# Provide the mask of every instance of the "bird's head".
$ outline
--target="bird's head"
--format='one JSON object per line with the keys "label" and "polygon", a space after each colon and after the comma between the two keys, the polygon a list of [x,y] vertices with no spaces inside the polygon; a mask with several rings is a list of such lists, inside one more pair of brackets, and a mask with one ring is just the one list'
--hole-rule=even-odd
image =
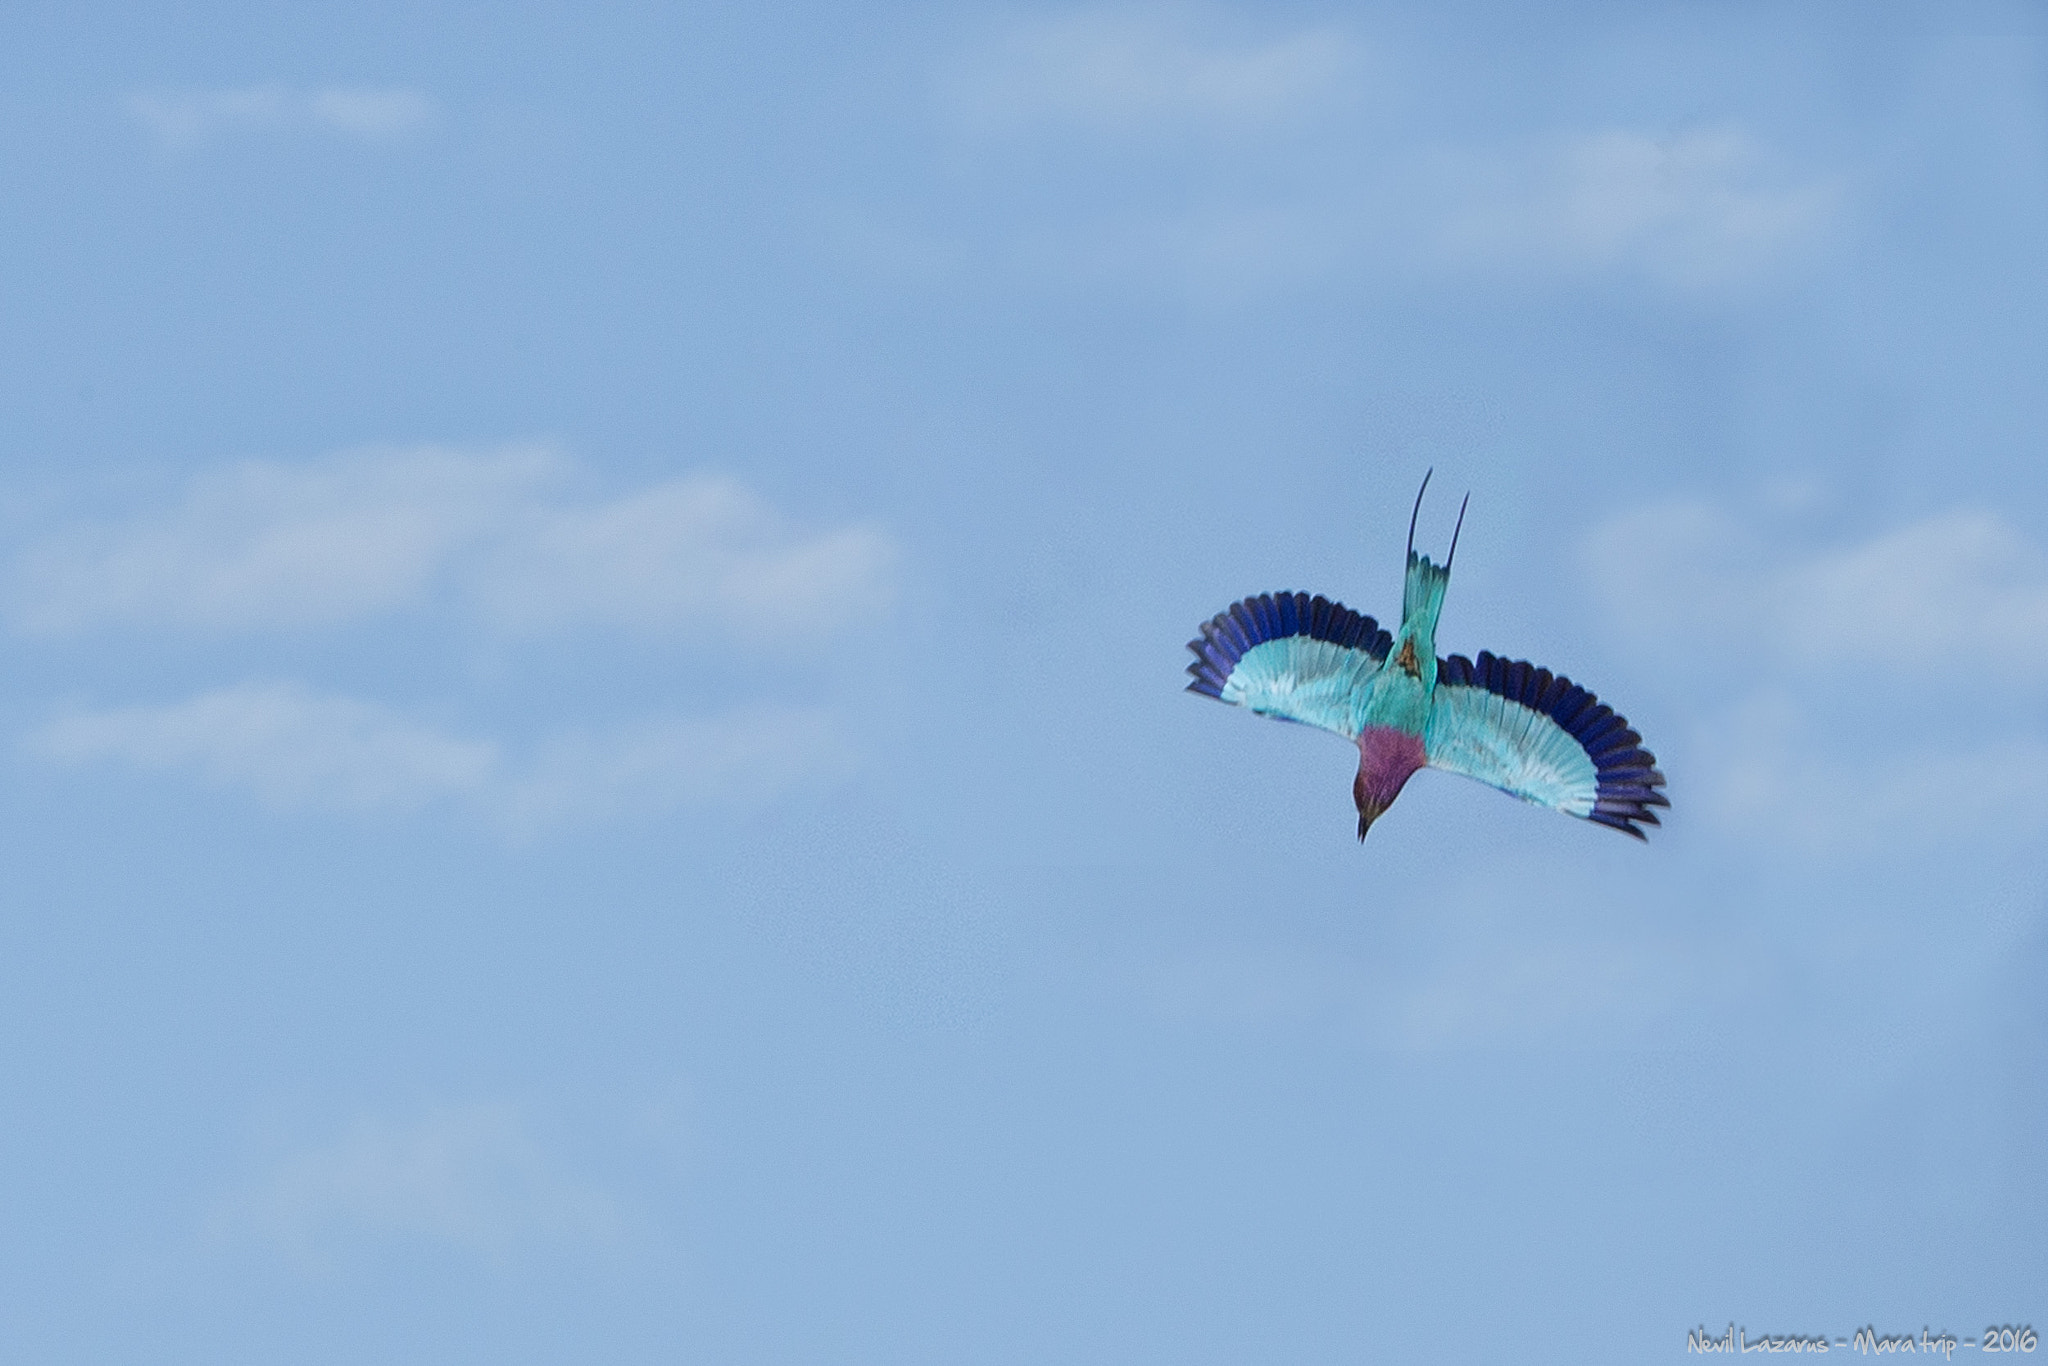
{"label": "bird's head", "polygon": [[1363,840],[1372,825],[1394,801],[1408,779],[1426,763],[1424,749],[1420,737],[1391,727],[1368,725],[1359,737],[1360,766],[1354,781],[1353,796],[1359,815],[1359,839]]}
{"label": "bird's head", "polygon": [[1367,791],[1364,777],[1362,775],[1354,781],[1354,801],[1358,811],[1358,837],[1361,842],[1365,839],[1371,826],[1385,811],[1390,803],[1377,800]]}

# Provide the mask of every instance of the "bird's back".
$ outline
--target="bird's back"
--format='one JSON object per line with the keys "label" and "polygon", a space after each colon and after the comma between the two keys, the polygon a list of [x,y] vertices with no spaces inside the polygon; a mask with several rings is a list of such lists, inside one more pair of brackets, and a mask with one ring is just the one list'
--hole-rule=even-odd
{"label": "bird's back", "polygon": [[1362,725],[1389,727],[1411,735],[1420,735],[1427,725],[1437,672],[1434,632],[1447,587],[1449,570],[1410,549],[1408,556],[1403,597],[1403,618],[1386,665],[1374,675],[1361,714]]}

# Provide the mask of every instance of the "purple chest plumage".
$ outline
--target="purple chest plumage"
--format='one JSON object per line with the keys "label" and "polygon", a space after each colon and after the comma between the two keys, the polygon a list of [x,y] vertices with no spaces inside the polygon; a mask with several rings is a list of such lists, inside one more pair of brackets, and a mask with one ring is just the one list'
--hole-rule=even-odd
{"label": "purple chest plumage", "polygon": [[1408,779],[1427,762],[1421,737],[1392,727],[1369,725],[1359,734],[1360,768],[1354,783],[1354,800],[1360,814],[1360,836],[1362,840],[1370,825],[1397,797]]}

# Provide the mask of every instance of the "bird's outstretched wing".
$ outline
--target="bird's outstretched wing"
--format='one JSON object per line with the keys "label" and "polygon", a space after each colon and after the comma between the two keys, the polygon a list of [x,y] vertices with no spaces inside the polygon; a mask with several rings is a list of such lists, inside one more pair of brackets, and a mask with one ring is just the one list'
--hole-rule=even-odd
{"label": "bird's outstretched wing", "polygon": [[1522,661],[1510,662],[1482,651],[1475,662],[1458,655],[1439,660],[1434,704],[1423,742],[1429,766],[1478,779],[1528,801],[1646,838],[1637,823],[1660,824],[1650,808],[1670,804],[1658,790],[1666,781],[1626,720],[1568,679]]}
{"label": "bird's outstretched wing", "polygon": [[1355,739],[1360,729],[1354,716],[1361,687],[1381,667],[1391,647],[1391,637],[1375,620],[1318,595],[1279,593],[1245,598],[1203,625],[1201,638],[1188,643],[1198,660],[1187,670],[1195,677],[1188,689],[1266,715],[1316,726]]}

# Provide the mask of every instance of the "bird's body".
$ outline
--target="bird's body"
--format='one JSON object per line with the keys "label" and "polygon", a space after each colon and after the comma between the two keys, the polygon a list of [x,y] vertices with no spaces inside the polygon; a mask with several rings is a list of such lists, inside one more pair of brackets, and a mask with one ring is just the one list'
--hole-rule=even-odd
{"label": "bird's body", "polygon": [[1652,806],[1668,806],[1654,759],[1625,720],[1570,680],[1522,662],[1509,663],[1483,651],[1476,661],[1436,656],[1435,633],[1456,548],[1441,567],[1414,551],[1412,517],[1400,630],[1390,635],[1369,618],[1317,595],[1265,594],[1242,600],[1209,622],[1189,647],[1197,656],[1189,689],[1264,714],[1328,729],[1355,742],[1360,758],[1353,789],[1361,839],[1417,770],[1433,767],[1474,777],[1531,802],[1644,837],[1639,824],[1658,825]]}

